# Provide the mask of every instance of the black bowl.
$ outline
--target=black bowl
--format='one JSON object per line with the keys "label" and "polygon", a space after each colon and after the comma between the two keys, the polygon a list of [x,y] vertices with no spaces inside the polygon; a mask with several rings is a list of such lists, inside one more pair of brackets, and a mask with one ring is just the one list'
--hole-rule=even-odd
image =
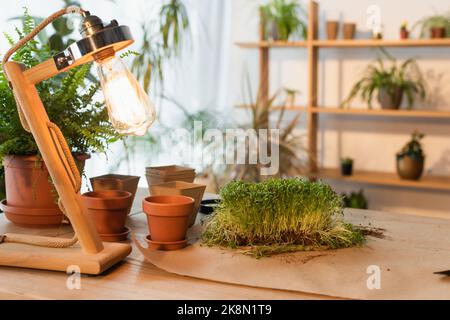
{"label": "black bowl", "polygon": [[214,209],[220,204],[221,200],[219,199],[207,199],[209,200],[205,200],[201,201],[200,208],[200,213],[208,215],[212,213],[213,213]]}

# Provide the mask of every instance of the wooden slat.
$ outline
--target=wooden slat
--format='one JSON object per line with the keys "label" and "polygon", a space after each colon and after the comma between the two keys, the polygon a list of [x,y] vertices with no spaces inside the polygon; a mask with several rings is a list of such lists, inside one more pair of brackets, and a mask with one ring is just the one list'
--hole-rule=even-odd
{"label": "wooden slat", "polygon": [[313,46],[318,47],[443,47],[450,46],[450,38],[445,38],[443,39],[414,39],[392,40],[374,40],[370,39],[354,40],[313,40]]}
{"label": "wooden slat", "polygon": [[308,45],[307,47],[308,53],[308,85],[307,120],[308,126],[307,130],[308,134],[308,162],[309,170],[313,172],[317,171],[318,145],[317,147],[318,141],[317,137],[318,131],[318,118],[316,113],[310,112],[313,106],[317,105],[318,87],[318,48],[311,45],[318,36],[318,3],[312,0],[309,2],[308,25],[308,37],[307,41]]}
{"label": "wooden slat", "polygon": [[296,42],[290,41],[258,41],[254,42],[240,42],[234,43],[238,46],[242,48],[247,48],[251,49],[260,48],[305,48],[307,45],[306,41],[294,41]]}
{"label": "wooden slat", "polygon": [[314,107],[311,112],[318,113],[328,113],[342,115],[350,115],[373,116],[398,117],[425,118],[450,119],[450,111],[416,110],[405,110],[403,109],[397,110],[375,109],[349,108],[323,107]]}
{"label": "wooden slat", "polygon": [[397,174],[395,173],[372,171],[354,171],[353,175],[349,176],[342,176],[339,169],[331,168],[321,168],[317,173],[313,173],[309,176],[324,179],[338,180],[341,181],[356,183],[390,186],[402,187],[426,190],[431,190],[450,191],[450,177],[425,175],[419,180],[406,180],[399,178]]}

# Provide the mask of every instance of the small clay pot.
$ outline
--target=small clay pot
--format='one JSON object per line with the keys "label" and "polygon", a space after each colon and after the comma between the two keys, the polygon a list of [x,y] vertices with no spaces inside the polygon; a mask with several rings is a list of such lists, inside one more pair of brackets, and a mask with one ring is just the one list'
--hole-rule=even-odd
{"label": "small clay pot", "polygon": [[350,40],[348,39],[354,39],[356,30],[356,24],[354,23],[344,23],[343,26],[343,35],[344,39]]}
{"label": "small clay pot", "polygon": [[446,36],[446,29],[443,27],[434,27],[430,28],[430,37],[433,38],[445,38]]}
{"label": "small clay pot", "polygon": [[383,110],[384,109],[394,109],[394,110],[399,108],[402,102],[403,96],[403,88],[399,87],[394,88],[394,92],[393,96],[390,95],[387,88],[383,87],[382,86],[379,90],[378,95],[378,100]]}
{"label": "small clay pot", "polygon": [[206,187],[206,185],[197,184],[180,181],[174,181],[150,186],[150,195],[181,195],[190,197],[195,200],[194,207],[191,215],[189,219],[188,228],[194,225],[197,215]]}
{"label": "small clay pot", "polygon": [[190,197],[178,195],[161,195],[157,196],[152,196],[148,197],[143,200],[143,210],[147,217],[151,240],[157,242],[171,243],[184,240],[186,237],[189,219],[194,207],[194,199]]}
{"label": "small clay pot", "polygon": [[101,238],[105,241],[109,241],[113,235],[123,235],[126,231],[125,224],[128,212],[132,204],[132,194],[126,191],[112,190],[103,190],[99,191],[88,192],[82,195],[87,210],[91,217]]}
{"label": "small clay pot", "polygon": [[397,170],[398,174],[402,179],[413,180],[419,180],[423,172],[424,166],[424,158],[419,158],[408,155],[397,155]]}
{"label": "small clay pot", "polygon": [[400,31],[400,38],[403,39],[408,39],[409,37],[409,31],[405,28],[401,28]]}
{"label": "small clay pot", "polygon": [[327,39],[330,40],[336,40],[337,38],[339,26],[339,22],[337,21],[327,21],[326,23]]}
{"label": "small clay pot", "polygon": [[[132,195],[132,202],[134,201],[138,185],[140,178],[139,176],[133,176],[113,174],[108,174],[100,176],[91,178],[90,179],[91,184],[94,191],[109,190],[120,190],[130,192]],[[131,206],[130,209],[131,212]]]}

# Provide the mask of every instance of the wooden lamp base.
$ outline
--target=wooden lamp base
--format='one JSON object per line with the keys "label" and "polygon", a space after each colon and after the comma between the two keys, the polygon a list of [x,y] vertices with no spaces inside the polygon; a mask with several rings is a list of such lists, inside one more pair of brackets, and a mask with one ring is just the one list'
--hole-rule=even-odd
{"label": "wooden lamp base", "polygon": [[75,266],[79,267],[82,274],[98,275],[123,259],[131,253],[131,247],[129,244],[117,243],[104,243],[104,249],[98,253],[94,254],[89,254],[83,253],[81,247],[77,245],[67,248],[50,248],[14,243],[0,243],[0,266],[18,267],[66,272],[69,266]]}

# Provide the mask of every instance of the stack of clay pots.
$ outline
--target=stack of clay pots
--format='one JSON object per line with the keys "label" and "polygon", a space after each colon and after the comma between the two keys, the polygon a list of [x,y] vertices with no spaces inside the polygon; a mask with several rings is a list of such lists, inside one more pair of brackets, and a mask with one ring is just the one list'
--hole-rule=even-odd
{"label": "stack of clay pots", "polygon": [[102,240],[108,242],[122,241],[127,240],[130,231],[125,225],[127,216],[130,212],[137,188],[140,177],[112,174],[91,178],[90,180],[94,191],[83,194],[83,197],[86,208],[91,217]]}
{"label": "stack of clay pots", "polygon": [[190,168],[172,165],[171,166],[155,167],[146,168],[146,172],[147,180],[151,197],[146,198],[143,202],[143,207],[144,211],[147,215],[150,234],[147,239],[151,248],[161,250],[174,250],[182,248],[187,244],[186,236],[187,228],[194,225],[199,207],[205,191],[206,185],[197,184],[193,183],[195,176],[195,170]]}
{"label": "stack of clay pots", "polygon": [[146,169],[146,176],[149,188],[153,185],[174,181],[181,181],[188,182],[192,183],[195,178],[195,169],[174,165],[168,165],[170,166],[148,167]]}

